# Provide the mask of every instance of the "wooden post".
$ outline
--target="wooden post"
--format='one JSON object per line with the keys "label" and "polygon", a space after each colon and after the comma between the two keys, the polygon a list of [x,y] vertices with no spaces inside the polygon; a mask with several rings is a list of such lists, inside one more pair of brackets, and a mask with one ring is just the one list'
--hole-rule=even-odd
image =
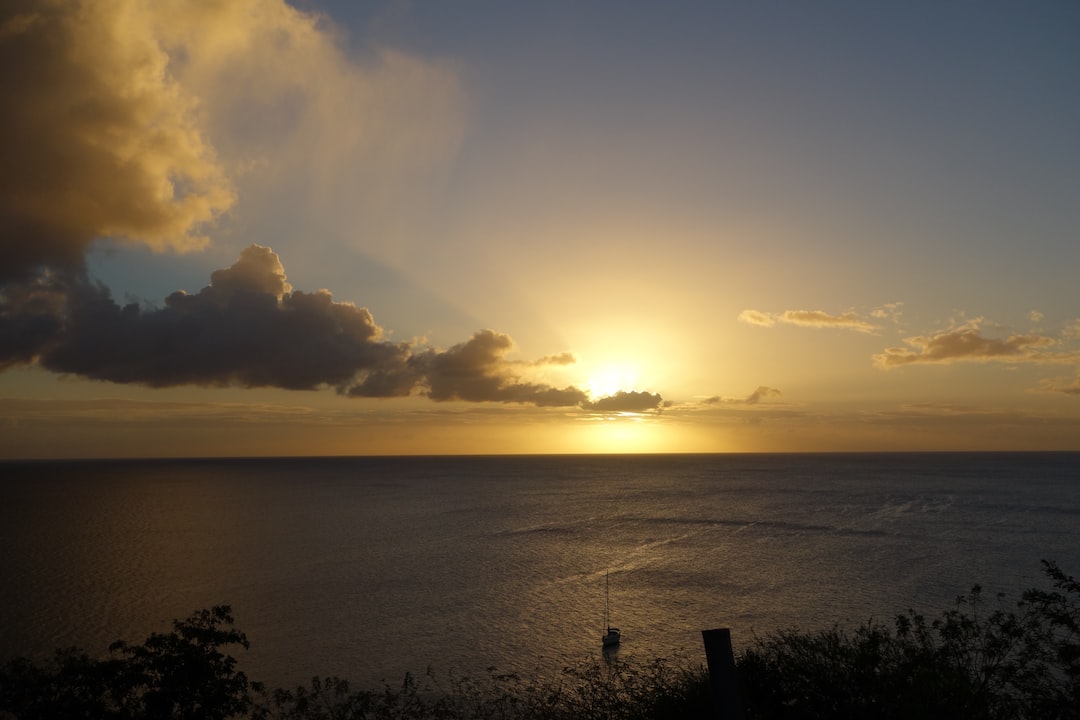
{"label": "wooden post", "polygon": [[733,649],[729,628],[702,631],[713,699],[714,717],[718,720],[744,720],[744,710],[736,673]]}

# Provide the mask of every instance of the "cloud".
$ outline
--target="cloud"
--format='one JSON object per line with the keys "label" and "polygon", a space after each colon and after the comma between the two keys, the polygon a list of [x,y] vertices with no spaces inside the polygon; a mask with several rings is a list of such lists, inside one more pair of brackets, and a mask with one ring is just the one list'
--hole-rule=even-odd
{"label": "cloud", "polygon": [[881,320],[888,320],[894,323],[900,322],[903,304],[902,302],[894,302],[885,304],[872,310],[870,314],[873,318]]}
{"label": "cloud", "polygon": [[[142,401],[104,397],[84,400],[0,398],[0,417],[8,417],[18,424],[35,423],[62,423],[74,420],[123,426],[176,422],[197,423],[209,421],[254,424],[264,424],[283,421],[297,421],[322,422],[320,415],[311,408],[300,406],[265,403],[205,403],[162,401]],[[345,417],[334,417],[334,422],[343,422]]]}
{"label": "cloud", "polygon": [[234,265],[212,273],[209,285],[196,293],[173,292],[160,308],[116,303],[109,290],[87,276],[84,257],[94,242],[105,238],[144,245],[158,251],[184,252],[207,247],[209,231],[227,212],[234,234],[277,238],[294,235],[306,244],[347,240],[378,256],[405,247],[393,226],[416,215],[418,189],[447,168],[464,136],[465,98],[459,67],[379,47],[366,47],[364,54],[347,55],[327,20],[277,0],[11,0],[0,13],[0,90],[0,325],[0,369],[34,363],[49,371],[105,381],[161,387],[183,385],[268,387],[303,390],[330,387],[350,397],[424,396],[436,401],[520,403],[544,407],[659,408],[661,396],[630,391],[590,403],[584,391],[530,380],[532,368],[570,365],[574,355],[562,352],[533,361],[509,360],[510,337],[488,329],[445,351],[388,340],[368,309],[336,301],[328,291],[305,292],[291,288],[277,253],[256,244],[244,249]]}
{"label": "cloud", "polygon": [[760,386],[744,400],[745,404],[754,405],[758,403],[764,398],[781,395],[781,393],[778,389],[765,386]]}
{"label": "cloud", "polygon": [[1073,378],[1064,378],[1046,379],[1040,382],[1039,390],[1043,392],[1058,393],[1070,396],[1075,396],[1080,397],[1080,374]]}
{"label": "cloud", "polygon": [[573,353],[567,352],[557,354],[543,357],[529,364],[536,366],[553,365],[559,366],[576,364],[577,360]]}
{"label": "cloud", "polygon": [[643,392],[622,392],[590,403],[586,392],[571,385],[561,388],[521,377],[532,368],[573,363],[573,356],[566,352],[530,362],[508,360],[514,341],[507,335],[486,329],[444,351],[389,341],[368,309],[335,300],[327,290],[308,292],[292,289],[278,256],[270,249],[254,245],[244,250],[232,266],[212,273],[210,284],[194,294],[177,291],[167,297],[162,308],[145,308],[133,303],[121,306],[113,300],[107,288],[73,275],[7,286],[0,291],[0,368],[33,362],[50,371],[105,381],[163,387],[184,385],[262,387],[304,390],[332,387],[350,397],[404,397],[416,394],[437,401],[518,403],[541,407],[578,407],[597,412],[641,412],[660,408],[661,395]]}
{"label": "cloud", "polygon": [[38,278],[19,283],[14,283],[7,286],[0,284],[0,371],[12,366],[28,363],[34,360],[43,345],[59,331],[62,324],[61,316],[66,302],[66,295],[63,285],[54,278]]}
{"label": "cloud", "polygon": [[738,317],[740,321],[764,327],[770,327],[778,323],[817,328],[832,328],[847,329],[865,333],[875,333],[879,327],[861,318],[855,312],[848,312],[837,315],[832,315],[820,310],[788,310],[778,314],[748,309],[742,311]]}
{"label": "cloud", "polygon": [[[167,296],[163,308],[145,309],[135,304],[117,305],[106,288],[79,279],[53,289],[58,300],[49,307],[58,313],[34,316],[39,327],[48,318],[56,331],[49,336],[38,333],[37,363],[47,370],[95,379],[160,387],[188,384],[214,386],[271,387],[303,389],[350,384],[358,375],[398,362],[409,352],[406,345],[382,341],[382,331],[367,309],[334,301],[326,290],[309,293],[291,290],[277,255],[265,247],[250,246],[231,267],[213,273],[210,285],[193,295],[180,291]],[[15,327],[19,317],[13,314],[5,325]]]}
{"label": "cloud", "polygon": [[170,57],[153,31],[148,3],[110,1],[80,2],[30,2],[15,0],[0,10],[0,74],[8,80],[0,85],[0,152],[5,160],[0,166],[0,281],[30,277],[41,267],[81,268],[85,251],[95,239],[106,236],[142,243],[155,249],[185,251],[206,246],[205,225],[234,204],[235,196],[224,170],[198,121],[198,102],[169,72]]}
{"label": "cloud", "polygon": [[742,311],[738,316],[738,320],[750,324],[766,327],[770,327],[776,324],[776,319],[770,314],[750,309]]}
{"label": "cloud", "polygon": [[[424,236],[426,199],[443,187],[466,133],[468,98],[461,68],[454,61],[419,56],[368,42],[362,35],[352,35],[353,49],[343,45],[343,37],[326,17],[300,11],[280,0],[223,0],[195,3],[186,0],[154,0],[161,42],[171,49],[175,78],[199,98],[207,134],[234,174],[240,200],[228,219],[229,225],[255,237],[302,238],[305,244],[345,245],[396,267],[408,261],[413,236]],[[305,254],[290,262],[306,261]]]}
{"label": "cloud", "polygon": [[1077,361],[1080,357],[1075,353],[1052,352],[1047,349],[1058,345],[1058,340],[1048,336],[1036,334],[1015,334],[1002,339],[982,336],[977,321],[963,327],[931,335],[906,338],[907,348],[887,348],[882,353],[872,356],[875,367],[886,369],[915,364],[947,364],[957,362],[1065,363]]}
{"label": "cloud", "polygon": [[757,388],[749,395],[743,398],[727,398],[719,396],[714,396],[705,400],[703,404],[716,405],[714,404],[733,405],[755,405],[770,397],[778,397],[782,394],[780,390],[772,387],[762,385]]}
{"label": "cloud", "polygon": [[580,406],[588,398],[585,392],[572,386],[560,389],[546,384],[523,382],[514,371],[514,364],[505,360],[505,355],[514,347],[510,336],[490,330],[484,330],[474,334],[470,339],[443,352],[427,351],[413,358],[410,365],[418,370],[423,382],[427,384],[426,396],[435,401],[461,400],[475,402],[526,403],[542,407]]}
{"label": "cloud", "polygon": [[93,241],[106,238],[179,253],[207,247],[209,230],[228,212],[230,228],[252,237],[295,238],[306,243],[348,243],[369,254],[393,255],[406,245],[398,227],[418,222],[418,194],[442,182],[464,136],[467,103],[459,66],[379,47],[347,55],[333,26],[323,17],[295,9],[282,0],[8,0],[0,11],[0,75],[11,80],[0,86],[0,272],[0,281],[30,277],[44,268],[79,269]]}
{"label": "cloud", "polygon": [[659,394],[640,391],[619,391],[612,395],[600,398],[594,401],[583,403],[583,407],[591,411],[609,413],[616,413],[620,412],[635,413],[658,411],[663,405],[663,398]]}

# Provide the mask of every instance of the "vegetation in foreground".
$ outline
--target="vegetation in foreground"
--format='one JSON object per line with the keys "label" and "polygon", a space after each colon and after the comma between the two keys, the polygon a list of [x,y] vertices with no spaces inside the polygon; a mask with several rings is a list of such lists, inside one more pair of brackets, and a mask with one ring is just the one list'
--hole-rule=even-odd
{"label": "vegetation in foreground", "polygon": [[[61,650],[43,667],[20,657],[0,669],[0,716],[27,720],[63,718],[155,719],[352,720],[412,719],[543,720],[619,718],[704,718],[712,716],[709,680],[703,667],[676,667],[660,659],[644,665],[613,661],[568,668],[558,681],[538,682],[492,671],[481,679],[408,675],[399,687],[354,691],[343,678],[313,678],[309,686],[270,691],[238,670],[229,649],[249,646],[225,605],[174,622],[172,633],[151,635],[141,646],[114,642],[106,659],[96,659],[78,650]],[[754,640],[737,658],[737,678],[748,720],[763,718],[949,718],[1050,720],[1080,718],[1080,583],[1051,563],[1043,563],[1053,589],[1030,589],[1010,608],[1000,595],[991,611],[977,586],[935,620],[908,610],[890,625],[869,623],[851,632],[838,629],[815,633],[784,630]]]}

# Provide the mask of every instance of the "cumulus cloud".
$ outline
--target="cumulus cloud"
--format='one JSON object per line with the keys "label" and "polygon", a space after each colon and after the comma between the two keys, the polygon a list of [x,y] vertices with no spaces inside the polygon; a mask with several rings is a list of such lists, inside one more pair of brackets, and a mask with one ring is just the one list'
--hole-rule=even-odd
{"label": "cumulus cloud", "polygon": [[350,242],[368,254],[385,255],[404,245],[394,227],[414,219],[417,194],[444,175],[464,136],[466,97],[458,66],[377,46],[349,55],[327,19],[295,9],[282,0],[8,0],[0,14],[0,104],[0,152],[0,281],[23,278],[45,267],[79,268],[90,245],[100,237],[141,244],[159,251],[187,251],[207,246],[209,226],[227,211],[235,229],[280,240],[283,228],[308,242]]}
{"label": "cumulus cloud", "polygon": [[474,334],[468,341],[458,344],[443,352],[429,350],[414,357],[411,365],[419,370],[427,387],[425,395],[435,401],[460,400],[478,402],[526,403],[543,407],[577,406],[585,402],[587,397],[583,391],[572,386],[560,389],[549,385],[522,381],[514,370],[515,366],[504,357],[514,347],[510,336],[490,330],[484,330]]}
{"label": "cumulus cloud", "polygon": [[852,312],[848,312],[837,315],[833,315],[820,310],[788,310],[781,313],[769,313],[751,309],[742,311],[738,317],[740,321],[764,327],[770,327],[778,323],[817,328],[832,328],[847,329],[865,333],[872,333],[878,331],[879,327]]}
{"label": "cumulus cloud", "polygon": [[41,266],[80,268],[86,250],[94,239],[107,236],[139,242],[159,250],[192,250],[208,243],[202,227],[232,205],[236,199],[225,172],[198,121],[197,99],[176,82],[168,70],[169,56],[152,30],[146,3],[112,1],[60,2],[13,0],[0,9],[0,74],[7,80],[0,84],[0,147],[5,160],[0,165],[0,281],[29,277]]}
{"label": "cumulus cloud", "polygon": [[660,409],[661,395],[643,392],[623,392],[593,401],[576,386],[558,387],[523,377],[531,368],[572,363],[574,357],[566,352],[530,362],[507,359],[514,346],[509,335],[482,329],[466,341],[442,351],[388,340],[368,309],[335,300],[327,290],[308,292],[292,289],[278,256],[270,249],[254,245],[244,250],[234,265],[211,274],[211,283],[194,295],[179,291],[169,295],[160,309],[116,304],[107,288],[73,275],[7,286],[0,293],[0,368],[33,362],[50,371],[106,381],[160,387],[184,385],[270,387],[305,391],[330,386],[351,397],[403,397],[417,394],[435,401],[495,402],[525,404],[540,407],[576,407],[599,412],[640,412]]}
{"label": "cumulus cloud", "polygon": [[50,318],[55,330],[52,334],[38,333],[37,362],[42,367],[55,372],[120,383],[136,383],[156,387],[190,384],[213,386],[276,387],[307,390],[324,385],[340,386],[351,382],[359,374],[399,361],[408,351],[405,345],[382,341],[382,331],[367,309],[334,301],[326,290],[309,293],[291,290],[277,255],[265,247],[249,246],[232,267],[213,273],[210,285],[193,295],[180,291],[167,296],[163,308],[145,309],[134,303],[121,306],[114,301],[106,288],[80,279],[55,288],[57,301],[37,321]]}
{"label": "cumulus cloud", "polygon": [[61,326],[61,315],[67,299],[65,284],[52,277],[44,277],[7,285],[0,284],[0,371],[15,365],[28,363],[34,360],[43,345],[58,332]]}
{"label": "cumulus cloud", "polygon": [[607,413],[640,413],[660,410],[663,405],[663,399],[661,395],[642,391],[620,391],[610,396],[603,397],[591,402],[584,402],[582,406],[591,411]]}
{"label": "cumulus cloud", "polygon": [[1033,333],[1011,335],[1002,339],[983,336],[977,321],[965,326],[931,335],[910,337],[903,340],[908,347],[887,348],[881,353],[873,356],[874,366],[885,369],[915,364],[945,364],[959,362],[1064,363],[1077,361],[1080,356],[1071,352],[1054,352],[1049,349],[1058,345],[1059,341],[1052,337]]}

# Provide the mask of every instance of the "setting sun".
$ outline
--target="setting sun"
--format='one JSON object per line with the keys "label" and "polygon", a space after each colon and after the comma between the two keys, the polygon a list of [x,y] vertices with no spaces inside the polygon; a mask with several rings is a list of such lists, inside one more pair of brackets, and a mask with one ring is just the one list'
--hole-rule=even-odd
{"label": "setting sun", "polygon": [[639,376],[639,369],[630,365],[607,365],[598,371],[591,374],[585,388],[591,399],[595,400],[614,395],[618,392],[632,390],[638,388]]}

